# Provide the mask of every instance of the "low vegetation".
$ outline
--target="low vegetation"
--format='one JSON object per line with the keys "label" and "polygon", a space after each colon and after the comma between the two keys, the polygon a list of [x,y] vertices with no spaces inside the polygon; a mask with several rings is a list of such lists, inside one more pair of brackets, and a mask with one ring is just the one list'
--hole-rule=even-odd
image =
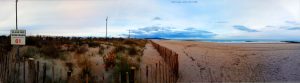
{"label": "low vegetation", "polygon": [[[143,53],[143,50],[147,41],[140,39],[130,39],[116,38],[110,39],[89,37],[85,38],[79,37],[56,37],[32,36],[26,37],[26,45],[19,48],[23,49],[20,54],[26,58],[36,58],[33,60],[39,60],[43,62],[50,62],[56,64],[51,66],[62,66],[65,72],[72,71],[72,78],[69,79],[74,80],[78,80],[84,82],[85,79],[93,80],[89,82],[97,82],[95,80],[99,80],[97,76],[93,75],[93,70],[102,70],[100,69],[95,69],[94,65],[103,65],[104,70],[108,70],[112,71],[113,75],[120,75],[124,78],[125,73],[130,71],[130,67],[139,67],[140,58]],[[1,41],[0,42],[0,54],[5,55],[16,51],[12,51],[13,46],[10,43],[10,38],[7,36],[0,36]],[[104,60],[102,61],[96,61],[98,60]],[[73,72],[78,72],[74,74]],[[93,56],[98,55],[100,56]],[[97,59],[102,58],[104,59]]]}

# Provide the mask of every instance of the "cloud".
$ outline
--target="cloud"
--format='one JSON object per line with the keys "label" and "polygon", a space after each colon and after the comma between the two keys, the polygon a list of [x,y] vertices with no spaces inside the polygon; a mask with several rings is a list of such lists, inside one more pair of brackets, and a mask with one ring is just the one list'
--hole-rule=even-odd
{"label": "cloud", "polygon": [[300,27],[290,27],[292,28],[288,28],[288,30],[300,30]]}
{"label": "cloud", "polygon": [[290,27],[286,26],[284,27],[280,27],[287,30],[300,30],[300,27]]}
{"label": "cloud", "polygon": [[[186,28],[182,30],[176,30],[176,28],[172,27],[168,27],[154,26],[150,26],[148,27],[140,28],[136,30],[131,31],[133,37],[134,36],[136,38],[211,38],[217,35],[217,34],[211,32],[198,29],[192,27],[190,28]],[[125,36],[127,36],[127,34],[122,34]]]}
{"label": "cloud", "polygon": [[249,32],[259,32],[257,30],[251,29],[245,26],[241,25],[234,25],[233,27],[238,30]]}
{"label": "cloud", "polygon": [[285,21],[285,23],[293,25],[300,25],[300,22],[294,21]]}
{"label": "cloud", "polygon": [[221,23],[219,24],[225,23],[229,23],[226,21],[218,21],[215,23]]}
{"label": "cloud", "polygon": [[158,17],[154,17],[153,20],[162,20],[162,18]]}

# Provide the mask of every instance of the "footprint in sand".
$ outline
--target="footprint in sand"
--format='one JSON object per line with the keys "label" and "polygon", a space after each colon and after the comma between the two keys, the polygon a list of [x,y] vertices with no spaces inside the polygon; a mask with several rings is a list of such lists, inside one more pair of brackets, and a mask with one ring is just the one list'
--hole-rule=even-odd
{"label": "footprint in sand", "polygon": [[239,58],[236,58],[232,60],[234,61],[232,65],[239,65],[240,61],[240,59]]}

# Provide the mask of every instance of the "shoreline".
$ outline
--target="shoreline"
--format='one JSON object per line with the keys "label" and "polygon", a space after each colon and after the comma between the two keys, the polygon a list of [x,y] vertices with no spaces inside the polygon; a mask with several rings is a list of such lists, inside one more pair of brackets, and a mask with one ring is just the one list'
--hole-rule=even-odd
{"label": "shoreline", "polygon": [[206,42],[215,43],[219,43],[232,44],[230,43],[235,44],[300,44],[300,41],[292,40],[294,41],[279,40],[281,41],[277,40],[267,40],[263,41],[257,40],[257,41],[241,40],[200,40],[196,39],[194,40],[190,40],[178,39],[180,40],[176,39],[155,39],[153,40],[166,41],[185,41],[200,42]]}

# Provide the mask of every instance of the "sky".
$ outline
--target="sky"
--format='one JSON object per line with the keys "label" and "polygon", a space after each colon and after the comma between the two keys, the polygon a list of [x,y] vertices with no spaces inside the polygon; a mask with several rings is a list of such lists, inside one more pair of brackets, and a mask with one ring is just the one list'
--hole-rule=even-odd
{"label": "sky", "polygon": [[[28,35],[39,35],[62,36],[86,36],[105,37],[105,20],[108,16],[108,37],[127,37],[130,29],[131,37],[140,38],[176,38],[199,39],[203,38],[216,39],[295,39],[300,40],[300,0],[19,0],[18,7],[18,17],[19,29],[26,29]],[[8,35],[10,30],[15,28],[15,0],[0,0],[0,35]]]}

